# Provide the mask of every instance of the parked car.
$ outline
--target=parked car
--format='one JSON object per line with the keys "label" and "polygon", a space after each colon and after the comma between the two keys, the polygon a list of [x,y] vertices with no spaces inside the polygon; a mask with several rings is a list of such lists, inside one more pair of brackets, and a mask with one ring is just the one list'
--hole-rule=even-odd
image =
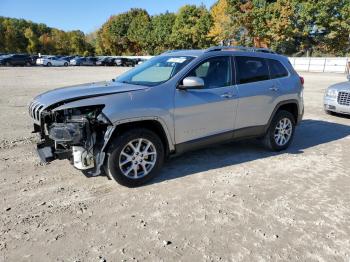
{"label": "parked car", "polygon": [[96,65],[99,66],[114,66],[115,64],[115,58],[109,57],[106,57],[102,58],[98,60],[97,59]]}
{"label": "parked car", "polygon": [[70,60],[70,65],[79,66],[91,66],[96,65],[96,60],[95,58],[85,57],[77,57]]}
{"label": "parked car", "polygon": [[30,56],[31,62],[31,64],[34,65],[36,64],[36,60],[40,57],[37,55],[32,55]]}
{"label": "parked car", "polygon": [[36,64],[39,65],[51,67],[49,66],[68,66],[69,64],[69,62],[64,59],[55,57],[56,56],[51,56],[53,57],[45,57],[39,58],[36,60]]}
{"label": "parked car", "polygon": [[134,61],[135,61],[135,65],[141,64],[145,62],[146,61],[148,60],[144,58],[135,58]]}
{"label": "parked car", "polygon": [[229,51],[224,47],[213,47],[206,50],[190,50],[168,52],[154,58],[127,72],[110,82],[95,83],[53,90],[37,96],[30,105],[29,111],[34,123],[34,131],[40,133],[42,141],[38,145],[38,153],[44,163],[59,159],[70,159],[75,167],[95,176],[104,170],[111,179],[130,187],[142,185],[154,177],[168,157],[209,145],[245,138],[260,137],[267,147],[275,151],[286,150],[292,141],[296,126],[301,120],[304,112],[303,99],[303,80],[295,71],[287,58],[280,55],[262,52],[258,49],[249,49],[239,48]]}
{"label": "parked car", "polygon": [[335,113],[344,114],[350,114],[350,75],[348,75],[348,81],[343,82],[332,85],[326,89],[326,91],[324,97],[324,108],[326,113],[331,114]]}
{"label": "parked car", "polygon": [[136,61],[132,60],[134,59],[126,58],[116,58],[115,61],[116,66],[124,66],[122,67],[127,66],[127,67],[129,66],[134,67],[136,65]]}
{"label": "parked car", "polygon": [[75,58],[77,56],[64,56],[60,58],[64,60],[65,60],[69,63],[71,59]]}
{"label": "parked car", "polygon": [[12,66],[16,66],[18,65],[25,66],[23,65],[29,66],[33,65],[33,62],[30,56],[25,54],[8,54],[10,55],[5,55],[0,57],[0,65]]}

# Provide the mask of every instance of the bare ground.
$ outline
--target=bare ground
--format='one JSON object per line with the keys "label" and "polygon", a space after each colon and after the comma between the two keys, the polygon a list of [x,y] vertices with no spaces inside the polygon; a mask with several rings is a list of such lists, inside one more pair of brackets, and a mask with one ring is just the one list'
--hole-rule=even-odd
{"label": "bare ground", "polygon": [[224,145],[185,154],[166,163],[159,177],[149,185],[134,189],[125,188],[103,177],[88,178],[65,161],[57,161],[45,166],[40,164],[34,150],[36,137],[31,133],[32,125],[27,112],[27,105],[33,96],[43,91],[66,85],[110,79],[124,69],[112,68],[83,67],[79,68],[0,68],[0,114],[2,123],[0,130],[0,261],[145,261],[346,261],[350,260],[350,117],[328,116],[322,110],[323,90],[330,84],[346,80],[344,75],[302,73],[305,78],[305,98],[306,112],[302,124],[298,127],[294,143],[288,151],[279,153],[267,152],[257,141],[246,141]]}

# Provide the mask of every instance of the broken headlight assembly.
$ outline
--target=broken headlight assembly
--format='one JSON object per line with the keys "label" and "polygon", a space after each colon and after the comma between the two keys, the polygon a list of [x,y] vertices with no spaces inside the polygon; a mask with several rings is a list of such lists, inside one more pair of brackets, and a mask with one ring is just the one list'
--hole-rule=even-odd
{"label": "broken headlight assembly", "polygon": [[[103,139],[107,126],[111,124],[109,120],[102,114],[103,105],[97,105],[95,106],[91,106],[53,111],[50,114],[45,120],[46,140],[51,141],[51,156],[45,158],[52,160],[55,159],[70,159],[76,168],[84,170],[93,168],[95,165],[95,154],[97,153],[96,146],[98,147],[100,139]],[[46,147],[46,151],[46,155],[48,151]]]}

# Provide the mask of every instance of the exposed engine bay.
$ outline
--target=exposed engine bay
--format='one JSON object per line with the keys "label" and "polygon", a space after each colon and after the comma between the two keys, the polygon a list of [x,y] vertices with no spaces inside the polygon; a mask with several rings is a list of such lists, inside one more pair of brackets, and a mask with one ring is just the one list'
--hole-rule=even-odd
{"label": "exposed engine bay", "polygon": [[82,170],[89,170],[94,174],[99,174],[101,165],[100,160],[103,161],[104,157],[102,150],[105,145],[105,136],[107,131],[112,128],[112,123],[102,114],[103,105],[97,105],[85,107],[57,110],[46,110],[41,112],[40,125],[34,123],[34,132],[40,132],[41,141],[37,146],[38,153],[42,161],[47,163],[57,159],[69,159],[76,168]]}

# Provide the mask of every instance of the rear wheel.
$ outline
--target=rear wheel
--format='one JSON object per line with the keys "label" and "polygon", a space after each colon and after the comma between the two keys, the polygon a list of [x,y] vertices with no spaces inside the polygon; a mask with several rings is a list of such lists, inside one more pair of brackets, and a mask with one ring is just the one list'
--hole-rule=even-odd
{"label": "rear wheel", "polygon": [[124,133],[112,140],[111,145],[108,150],[107,155],[107,160],[105,164],[105,170],[110,179],[114,180],[120,184],[129,187],[136,187],[145,184],[156,176],[162,165],[164,160],[164,147],[159,137],[153,132],[147,129],[134,129]]}
{"label": "rear wheel", "polygon": [[11,66],[11,63],[10,62],[6,62],[5,66],[6,65],[7,66]]}
{"label": "rear wheel", "polygon": [[52,66],[51,62],[48,62],[47,65],[48,67]]}
{"label": "rear wheel", "polygon": [[65,61],[64,66],[66,66],[67,68],[68,64],[67,61],[66,63]]}
{"label": "rear wheel", "polygon": [[270,126],[267,133],[264,138],[264,144],[270,149],[276,151],[280,151],[288,148],[293,139],[295,128],[295,121],[294,117],[290,112],[283,110],[278,111],[271,122]]}

